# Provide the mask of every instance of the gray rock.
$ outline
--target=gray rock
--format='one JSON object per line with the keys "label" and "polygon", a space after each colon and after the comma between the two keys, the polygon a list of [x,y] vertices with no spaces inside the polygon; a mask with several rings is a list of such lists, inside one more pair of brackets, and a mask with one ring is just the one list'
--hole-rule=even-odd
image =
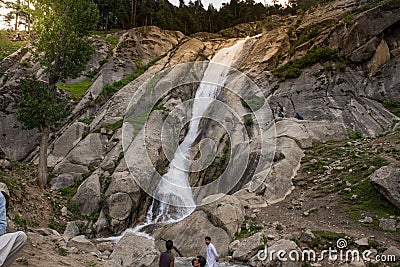
{"label": "gray rock", "polygon": [[74,146],[78,143],[81,138],[83,133],[89,129],[88,125],[81,122],[75,122],[65,130],[65,131],[60,137],[56,139],[54,143],[51,151],[48,157],[48,166],[53,167],[65,157]]}
{"label": "gray rock", "polygon": [[0,168],[5,169],[10,169],[12,166],[11,162],[6,159],[0,159]]}
{"label": "gray rock", "polygon": [[396,227],[397,223],[395,219],[387,219],[383,218],[379,220],[379,227],[384,230],[387,231],[396,231]]}
{"label": "gray rock", "polygon": [[233,242],[229,244],[229,251],[230,251],[234,252],[238,247],[240,243],[240,241],[238,240],[234,240]]}
{"label": "gray rock", "polygon": [[109,233],[109,226],[110,226],[106,216],[105,215],[103,208],[100,212],[98,219],[95,224],[96,234],[96,236],[104,236],[104,235]]}
{"label": "gray rock", "polygon": [[204,210],[207,214],[210,220],[214,225],[218,225],[226,231],[232,239],[240,230],[240,228],[244,220],[244,209],[240,201],[234,196],[226,195],[216,201],[211,202],[207,205],[199,207],[199,210]]}
{"label": "gray rock", "polygon": [[80,230],[76,221],[71,221],[73,222],[68,222],[65,230],[63,234],[64,237],[66,241],[67,241],[74,237],[79,235],[80,234]]}
{"label": "gray rock", "polygon": [[369,246],[368,242],[368,238],[362,238],[355,241],[355,242],[358,246],[362,246],[367,247]]}
{"label": "gray rock", "polygon": [[141,236],[138,236],[132,233],[126,233],[117,244],[114,249],[113,253],[111,254],[110,259],[105,266],[109,267],[120,266],[129,267],[133,267],[158,266],[158,261],[160,253],[155,247],[154,241],[153,241]]}
{"label": "gray rock", "polygon": [[109,213],[112,219],[116,219],[120,221],[122,221],[126,219],[131,215],[133,204],[131,199],[130,196],[126,193],[119,192],[119,193],[112,194],[112,195],[107,198],[107,205],[109,209]]}
{"label": "gray rock", "polygon": [[167,225],[154,234],[155,240],[166,240],[170,239],[174,241],[174,246],[180,251],[181,255],[189,257],[190,256],[195,255],[204,250],[204,242],[193,242],[193,240],[204,240],[204,236],[209,236],[212,238],[212,242],[215,246],[220,256],[223,257],[227,255],[228,251],[228,247],[231,240],[230,236],[222,229],[213,225],[208,219],[207,215],[204,211],[196,211],[181,221],[173,224]]}
{"label": "gray rock", "polygon": [[103,242],[96,244],[97,249],[101,252],[102,252],[106,251],[111,252],[113,251],[115,246],[116,246],[116,244],[112,242]]}
{"label": "gray rock", "polygon": [[309,243],[313,241],[316,237],[315,236],[310,229],[308,229],[303,233],[301,234],[300,239],[301,242]]}
{"label": "gray rock", "polygon": [[364,223],[370,224],[373,223],[373,218],[367,216],[367,217],[364,218],[359,220],[359,222]]}
{"label": "gray rock", "polygon": [[261,233],[256,233],[248,238],[240,240],[240,241],[232,255],[233,259],[240,261],[247,261],[251,259],[258,251],[260,246],[264,243],[263,240],[263,234]]}
{"label": "gray rock", "polygon": [[382,255],[389,256],[395,256],[397,261],[400,259],[400,249],[396,248],[398,247],[390,246],[389,248],[382,253]]}
{"label": "gray rock", "polygon": [[99,174],[95,172],[84,181],[78,188],[77,192],[71,200],[71,201],[79,210],[81,214],[85,215],[89,215],[96,211],[98,211],[99,207],[101,188],[99,180]]}
{"label": "gray rock", "polygon": [[55,177],[50,181],[52,191],[53,190],[55,190],[72,185],[75,182],[76,178],[69,174],[60,174],[59,176]]}
{"label": "gray rock", "polygon": [[107,137],[101,134],[97,133],[92,133],[94,134],[89,134],[86,138],[79,142],[68,154],[62,161],[55,166],[54,173],[79,173],[81,174],[87,172],[89,166],[96,166],[103,160],[106,149],[105,150],[105,145],[107,141]]}
{"label": "gray rock", "polygon": [[378,191],[382,194],[392,203],[400,209],[400,168],[393,166],[384,166],[374,172],[370,177],[371,182]]}
{"label": "gray rock", "polygon": [[79,236],[74,237],[68,241],[67,247],[76,247],[78,250],[83,251],[86,253],[93,252],[97,253],[99,256],[100,252],[97,249],[95,245],[91,242],[83,235],[79,235]]}

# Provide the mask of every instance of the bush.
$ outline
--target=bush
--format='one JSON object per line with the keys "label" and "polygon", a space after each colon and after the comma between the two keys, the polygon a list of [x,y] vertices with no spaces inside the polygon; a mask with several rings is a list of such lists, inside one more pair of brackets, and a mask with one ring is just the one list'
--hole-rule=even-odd
{"label": "bush", "polygon": [[295,78],[299,76],[304,68],[309,67],[317,63],[322,63],[330,61],[338,62],[342,62],[342,65],[345,64],[345,60],[341,57],[338,50],[328,47],[322,47],[316,46],[311,49],[307,51],[306,55],[298,59],[292,60],[285,64],[272,70],[272,73],[277,76],[283,80],[290,78]]}

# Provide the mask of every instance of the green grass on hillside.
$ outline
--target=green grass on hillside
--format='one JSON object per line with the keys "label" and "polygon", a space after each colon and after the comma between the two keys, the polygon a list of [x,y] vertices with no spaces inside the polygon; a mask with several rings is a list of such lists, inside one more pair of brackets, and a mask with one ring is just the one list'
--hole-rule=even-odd
{"label": "green grass on hillside", "polygon": [[71,95],[74,100],[79,101],[83,96],[87,90],[92,84],[93,83],[89,80],[84,80],[86,81],[79,82],[72,84],[57,84],[56,86],[61,89],[68,91]]}
{"label": "green grass on hillside", "polygon": [[1,31],[0,32],[0,61],[2,60],[16,51],[20,48],[24,46],[26,42],[22,41],[13,41],[12,38],[12,33],[3,30]]}
{"label": "green grass on hillside", "polygon": [[300,76],[304,68],[309,67],[317,63],[324,63],[330,61],[338,63],[339,62],[346,62],[340,55],[338,50],[328,47],[324,47],[316,46],[311,49],[307,51],[306,55],[300,58],[293,60],[291,60],[287,63],[274,69],[273,69],[272,73],[277,76],[283,80],[290,78],[295,78]]}

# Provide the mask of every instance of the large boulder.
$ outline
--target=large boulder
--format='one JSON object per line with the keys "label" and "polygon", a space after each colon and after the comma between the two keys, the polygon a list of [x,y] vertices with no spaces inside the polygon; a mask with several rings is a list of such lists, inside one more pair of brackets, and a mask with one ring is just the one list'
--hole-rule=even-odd
{"label": "large boulder", "polygon": [[127,267],[145,267],[149,266],[154,267],[158,266],[158,261],[160,253],[155,247],[155,243],[151,240],[133,233],[126,233],[117,244],[114,248],[114,250],[110,257],[109,263],[108,261],[105,266],[110,267],[120,266]]}
{"label": "large boulder", "polygon": [[97,166],[104,158],[106,150],[107,136],[99,133],[90,134],[76,145],[61,162],[56,165],[54,171],[56,173],[68,173],[78,177],[89,170],[88,166]]}
{"label": "large boulder", "polygon": [[207,214],[203,211],[199,210],[194,212],[183,220],[179,222],[165,226],[156,232],[155,235],[156,240],[168,240],[170,239],[174,241],[174,245],[182,256],[205,255],[205,247],[204,238],[209,235],[212,239],[212,242],[215,246],[220,256],[223,257],[227,255],[228,251],[228,246],[231,240],[230,236],[223,229],[212,224],[209,220]]}
{"label": "large boulder", "polygon": [[260,246],[264,244],[263,235],[262,233],[257,233],[245,239],[240,240],[240,242],[236,245],[232,255],[233,260],[243,261],[247,261],[251,259],[259,250]]}
{"label": "large boulder", "polygon": [[112,175],[112,179],[110,184],[105,194],[107,207],[108,207],[108,214],[111,219],[111,227],[112,232],[116,233],[121,231],[129,226],[132,221],[132,218],[136,218],[140,204],[141,194],[141,189],[137,185],[135,181],[130,172],[126,171],[121,172],[116,172]]}
{"label": "large boulder", "polygon": [[66,130],[60,137],[56,139],[54,143],[51,151],[48,157],[48,167],[53,167],[66,156],[73,147],[79,142],[82,137],[82,134],[90,128],[85,124],[81,122],[76,122],[69,126]]}
{"label": "large boulder", "polygon": [[235,196],[227,195],[207,205],[199,207],[199,210],[202,210],[206,212],[210,221],[215,225],[218,225],[226,231],[228,235],[232,238],[239,232],[242,224],[244,220],[244,208],[240,200],[238,200]]}
{"label": "large boulder", "polygon": [[390,166],[384,166],[377,170],[370,176],[370,180],[374,187],[392,203],[400,209],[400,169],[396,166],[388,165]]}
{"label": "large boulder", "polygon": [[98,172],[95,172],[84,181],[78,188],[77,192],[71,200],[71,203],[76,206],[79,210],[81,214],[85,215],[89,215],[93,213],[98,211],[99,207],[101,188],[99,177],[100,176]]}

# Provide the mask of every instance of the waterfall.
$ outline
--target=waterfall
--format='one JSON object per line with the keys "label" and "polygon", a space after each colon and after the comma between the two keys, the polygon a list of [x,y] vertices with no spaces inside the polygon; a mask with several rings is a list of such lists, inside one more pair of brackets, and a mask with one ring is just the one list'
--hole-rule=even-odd
{"label": "waterfall", "polygon": [[195,98],[193,103],[192,114],[187,134],[183,141],[176,150],[168,169],[167,173],[163,175],[157,187],[154,199],[148,211],[146,224],[163,223],[175,222],[183,219],[192,213],[196,207],[189,181],[189,176],[191,164],[189,153],[191,148],[199,134],[199,124],[202,117],[212,102],[216,99],[225,83],[228,74],[229,68],[235,61],[240,53],[246,40],[240,40],[230,47],[222,49],[212,58],[211,63],[205,71],[201,82],[196,92]]}

